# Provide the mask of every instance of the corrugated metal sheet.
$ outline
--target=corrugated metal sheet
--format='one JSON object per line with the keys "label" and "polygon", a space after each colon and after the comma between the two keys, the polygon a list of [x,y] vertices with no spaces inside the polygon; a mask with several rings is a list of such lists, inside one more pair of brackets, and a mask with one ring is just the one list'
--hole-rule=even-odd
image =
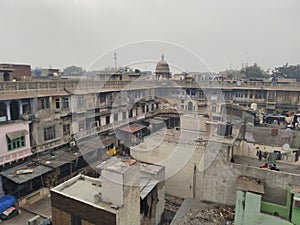
{"label": "corrugated metal sheet", "polygon": [[148,195],[159,182],[158,180],[154,179],[149,179],[141,178],[140,181],[140,196],[142,200]]}
{"label": "corrugated metal sheet", "polygon": [[14,140],[23,136],[27,135],[29,132],[27,130],[23,129],[24,130],[13,131],[15,132],[10,132],[6,133],[7,137],[11,140]]}

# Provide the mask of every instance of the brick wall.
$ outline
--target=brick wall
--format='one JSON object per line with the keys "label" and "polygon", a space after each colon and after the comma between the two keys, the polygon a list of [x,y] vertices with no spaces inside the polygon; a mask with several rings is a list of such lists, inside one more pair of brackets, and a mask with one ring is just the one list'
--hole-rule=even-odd
{"label": "brick wall", "polygon": [[[52,207],[52,224],[55,225],[71,225],[71,215],[54,207]],[[83,223],[83,225],[89,225],[88,223],[86,224]]]}
{"label": "brick wall", "polygon": [[89,221],[82,220],[82,225],[96,225],[88,222]]}
{"label": "brick wall", "polygon": [[11,69],[13,70],[11,74],[10,75],[11,79],[22,80],[24,80],[24,76],[26,77],[25,79],[28,80],[31,75],[31,67],[30,65],[26,65],[8,64],[0,64],[0,67],[3,68]]}

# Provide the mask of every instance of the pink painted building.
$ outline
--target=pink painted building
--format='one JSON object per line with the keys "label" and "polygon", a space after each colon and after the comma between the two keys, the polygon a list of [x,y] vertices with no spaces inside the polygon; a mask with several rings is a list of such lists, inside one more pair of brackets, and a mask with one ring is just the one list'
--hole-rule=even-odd
{"label": "pink painted building", "polygon": [[9,123],[0,125],[0,141],[1,145],[0,150],[0,166],[9,163],[23,159],[31,155],[32,155],[30,148],[29,125],[30,124],[26,122],[22,122],[18,121],[18,122]]}

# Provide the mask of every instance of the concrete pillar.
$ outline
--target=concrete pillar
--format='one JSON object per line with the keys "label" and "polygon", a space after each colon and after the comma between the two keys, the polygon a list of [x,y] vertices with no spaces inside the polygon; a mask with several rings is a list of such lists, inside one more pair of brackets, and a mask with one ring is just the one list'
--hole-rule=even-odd
{"label": "concrete pillar", "polygon": [[37,113],[37,98],[32,98],[34,99],[30,99],[31,111],[32,115],[33,114]]}
{"label": "concrete pillar", "polygon": [[5,101],[6,107],[7,117],[7,121],[10,121],[11,119],[10,106],[11,101],[7,101],[6,103]]}
{"label": "concrete pillar", "polygon": [[23,104],[21,100],[18,100],[19,108],[19,115],[22,116],[23,114]]}
{"label": "concrete pillar", "polygon": [[53,107],[52,106],[52,97],[50,95],[49,100],[49,109],[51,113]]}

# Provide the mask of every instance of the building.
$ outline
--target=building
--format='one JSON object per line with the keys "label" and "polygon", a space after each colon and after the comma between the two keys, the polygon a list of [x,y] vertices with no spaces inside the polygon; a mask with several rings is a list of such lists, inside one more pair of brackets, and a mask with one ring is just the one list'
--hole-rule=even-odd
{"label": "building", "polygon": [[95,178],[79,175],[59,185],[51,190],[52,218],[53,225],[60,224],[97,224],[106,225],[149,224],[159,224],[164,208],[164,169],[162,166],[139,163],[133,160],[128,160],[123,162],[116,158],[105,161],[96,168],[100,171],[100,178]]}
{"label": "building", "polygon": [[30,65],[14,64],[0,64],[0,75],[3,74],[0,77],[0,81],[26,81],[31,80],[31,67]]}
{"label": "building", "polygon": [[36,68],[31,71],[32,77],[37,78],[54,78],[59,79],[60,77],[60,73],[59,69],[47,68]]}
{"label": "building", "polygon": [[164,79],[170,79],[171,77],[171,75],[169,65],[164,59],[164,55],[161,56],[161,61],[158,62],[155,69],[155,75],[157,80]]}

